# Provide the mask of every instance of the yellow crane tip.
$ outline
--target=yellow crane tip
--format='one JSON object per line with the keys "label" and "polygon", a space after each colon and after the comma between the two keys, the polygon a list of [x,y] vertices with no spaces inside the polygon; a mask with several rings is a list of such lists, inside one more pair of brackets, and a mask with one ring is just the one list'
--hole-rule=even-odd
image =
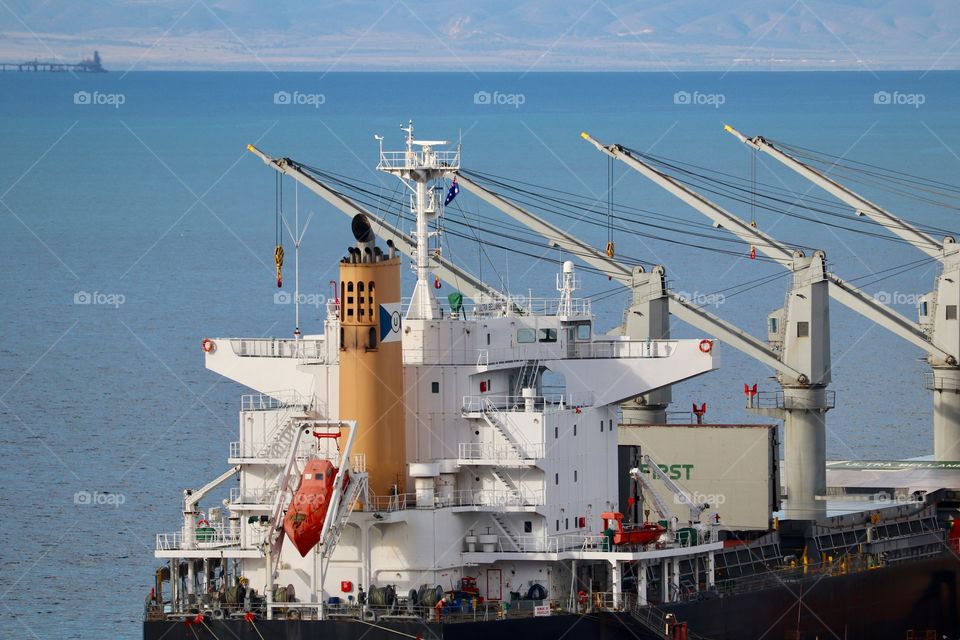
{"label": "yellow crane tip", "polygon": [[588,133],[584,131],[585,132],[581,132],[581,138],[585,139],[589,139],[589,135]]}
{"label": "yellow crane tip", "polygon": [[733,127],[727,124],[724,125],[724,130],[728,132],[732,132],[733,131]]}
{"label": "yellow crane tip", "polygon": [[255,149],[253,145],[251,144],[247,144],[246,147],[247,151],[253,152]]}

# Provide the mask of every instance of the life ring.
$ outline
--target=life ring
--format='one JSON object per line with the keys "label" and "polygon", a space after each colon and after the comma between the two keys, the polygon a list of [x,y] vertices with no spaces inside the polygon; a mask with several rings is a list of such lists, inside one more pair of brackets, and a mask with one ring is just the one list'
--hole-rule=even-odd
{"label": "life ring", "polygon": [[577,594],[577,602],[582,606],[587,604],[588,600],[588,595],[586,591],[580,590]]}
{"label": "life ring", "polygon": [[198,520],[197,525],[198,528],[203,527],[209,527],[210,525],[209,521],[205,519],[202,519]]}
{"label": "life ring", "polygon": [[216,344],[212,339],[206,338],[202,342],[202,350],[206,353],[213,353],[216,349]]}
{"label": "life ring", "polygon": [[699,342],[699,351],[705,354],[712,352],[713,342],[710,340],[704,339]]}

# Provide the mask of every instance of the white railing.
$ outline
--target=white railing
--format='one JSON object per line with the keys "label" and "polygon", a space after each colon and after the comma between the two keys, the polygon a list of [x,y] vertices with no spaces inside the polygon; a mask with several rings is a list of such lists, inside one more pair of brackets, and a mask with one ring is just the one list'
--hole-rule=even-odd
{"label": "white railing", "polygon": [[[462,413],[479,413],[492,406],[497,410],[503,412],[523,412],[526,405],[527,398],[523,396],[511,395],[490,395],[476,396],[463,396],[461,409]],[[569,410],[576,407],[593,406],[593,392],[580,392],[578,393],[553,394],[530,397],[535,410],[544,412],[564,410]]]}
{"label": "white railing", "polygon": [[312,405],[312,399],[307,396],[302,395],[293,390],[287,390],[283,391],[279,391],[268,394],[245,394],[241,396],[241,411],[263,411],[295,407],[307,409]]}
{"label": "white railing", "polygon": [[389,512],[412,509],[429,510],[446,507],[513,507],[540,506],[544,504],[544,491],[516,490],[459,490],[445,496],[433,491],[432,500],[423,500],[424,495],[415,493],[408,493],[389,496],[378,496],[371,493],[369,503],[364,507],[364,511]]}
{"label": "white railing", "polygon": [[516,539],[506,536],[498,536],[498,552],[517,552],[518,546],[521,553],[557,553],[563,551],[609,551],[607,537],[601,534],[589,533],[581,534],[565,534],[548,536],[524,535],[517,536]]}
{"label": "white railing", "polygon": [[[510,296],[504,300],[476,303],[465,299],[456,311],[450,304],[448,300],[438,299],[439,310],[442,318],[455,317],[467,318],[502,317],[509,308],[510,315],[521,316],[557,316],[561,310],[561,300],[557,298],[531,298],[524,296]],[[575,298],[570,301],[566,316],[592,316],[591,299]],[[402,313],[405,315],[413,298],[403,298],[401,302]]]}
{"label": "white railing", "polygon": [[207,530],[198,530],[193,533],[193,542],[191,546],[184,546],[183,532],[176,532],[158,533],[156,537],[156,549],[164,551],[189,549],[203,549],[239,545],[241,537],[239,528],[225,530],[220,527],[212,527]]}
{"label": "white railing", "polygon": [[313,339],[305,340],[266,338],[268,339],[231,339],[230,343],[235,355],[242,357],[266,357],[293,358],[325,361],[325,341],[321,339]]}
{"label": "white railing", "polygon": [[458,169],[460,161],[460,150],[436,150],[432,149],[427,149],[408,151],[381,151],[378,170],[425,168],[444,169]]}
{"label": "white railing", "polygon": [[458,459],[464,461],[488,460],[496,463],[521,461],[525,459],[539,459],[544,457],[543,443],[526,445],[522,447],[526,457],[522,458],[518,455],[515,447],[509,444],[487,443],[458,443]]}
{"label": "white railing", "polygon": [[229,494],[229,501],[233,504],[240,504],[271,505],[276,495],[277,489],[276,485],[269,487],[260,487],[253,489],[248,489],[241,491],[240,487],[231,487]]}
{"label": "white railing", "polygon": [[659,358],[670,357],[677,351],[678,341],[666,340],[597,340],[589,342],[581,342],[567,343],[567,358],[584,359]]}

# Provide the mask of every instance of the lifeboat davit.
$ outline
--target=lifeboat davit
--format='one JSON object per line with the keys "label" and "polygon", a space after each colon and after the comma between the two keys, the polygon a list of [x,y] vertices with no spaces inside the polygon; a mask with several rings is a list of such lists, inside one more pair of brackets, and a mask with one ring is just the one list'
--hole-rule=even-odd
{"label": "lifeboat davit", "polygon": [[[338,471],[329,460],[316,459],[308,462],[304,469],[299,486],[284,517],[284,531],[303,557],[319,543],[325,518],[334,492],[334,484]],[[345,485],[347,478],[344,473]]]}

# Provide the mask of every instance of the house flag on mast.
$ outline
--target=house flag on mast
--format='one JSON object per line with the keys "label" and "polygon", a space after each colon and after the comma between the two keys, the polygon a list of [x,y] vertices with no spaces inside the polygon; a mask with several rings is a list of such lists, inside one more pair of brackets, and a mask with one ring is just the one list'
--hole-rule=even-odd
{"label": "house flag on mast", "polygon": [[445,206],[449,205],[455,198],[458,194],[460,189],[458,184],[456,178],[454,178],[446,196],[444,203],[444,207]]}

